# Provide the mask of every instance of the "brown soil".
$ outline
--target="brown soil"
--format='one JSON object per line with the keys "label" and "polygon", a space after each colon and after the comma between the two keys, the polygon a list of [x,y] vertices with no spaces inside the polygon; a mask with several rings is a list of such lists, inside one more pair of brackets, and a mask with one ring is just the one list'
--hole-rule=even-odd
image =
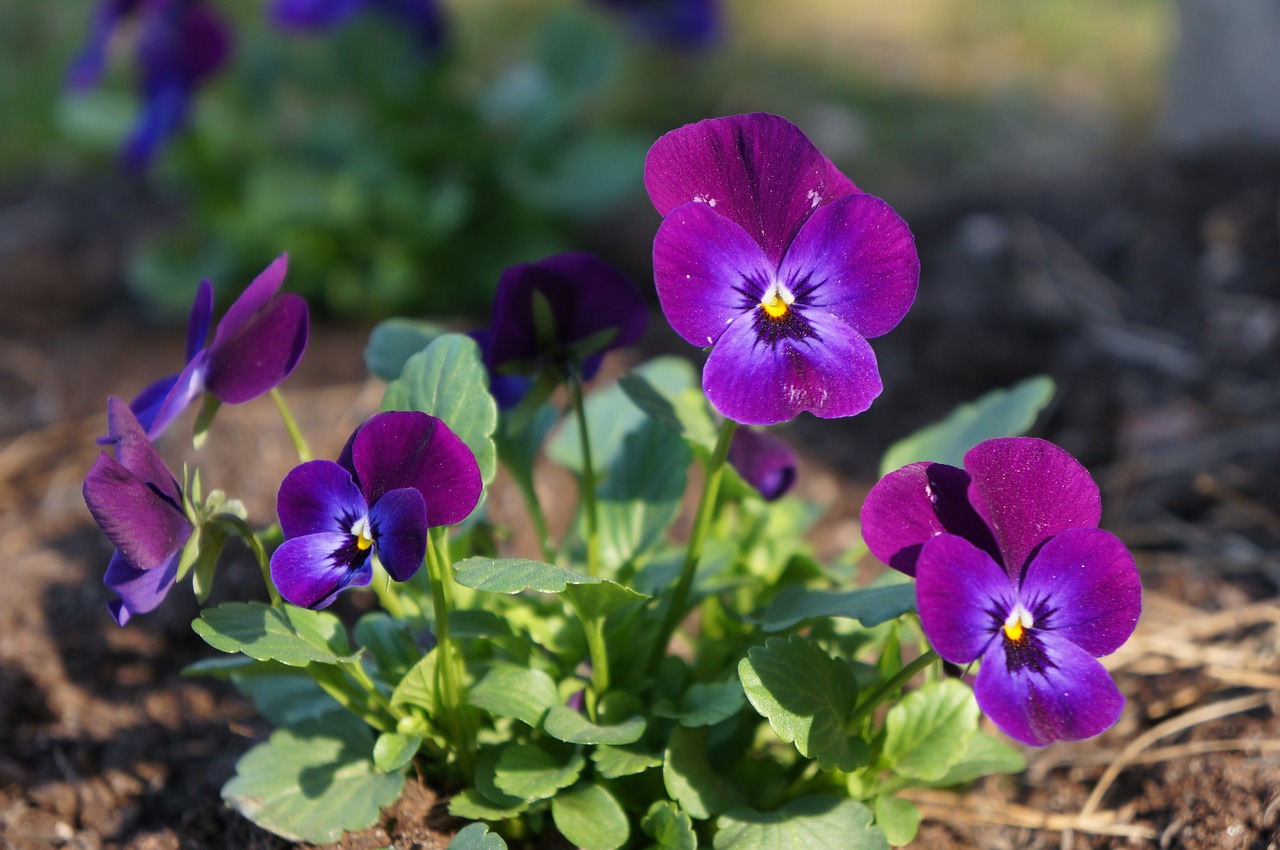
{"label": "brown soil", "polygon": [[[1159,163],[1115,169],[1095,179],[1011,197],[966,198],[906,214],[918,233],[925,274],[917,306],[904,326],[876,344],[889,390],[868,415],[842,423],[797,422],[789,432],[805,448],[804,495],[832,506],[820,545],[834,552],[856,540],[856,504],[888,439],[983,391],[1044,370],[1060,381],[1060,400],[1040,430],[1084,458],[1103,486],[1108,526],[1135,547],[1148,589],[1145,613],[1133,641],[1108,661],[1131,702],[1119,726],[1098,739],[1031,752],[1027,774],[982,782],[965,794],[916,794],[926,819],[915,847],[1280,848],[1280,498],[1274,484],[1280,471],[1280,165],[1250,157],[1221,158],[1217,166]],[[151,327],[120,296],[117,282],[124,223],[93,231],[81,227],[92,206],[110,210],[122,192],[112,185],[87,190],[37,187],[4,199],[3,221],[24,223],[0,250],[0,541],[0,848],[280,848],[290,846],[225,809],[217,793],[237,758],[268,730],[228,685],[180,677],[182,667],[212,652],[190,629],[195,604],[181,588],[156,612],[120,629],[106,615],[100,578],[111,548],[92,525],[80,495],[81,479],[95,457],[107,394],[130,395],[181,360],[181,332]],[[319,456],[332,456],[351,427],[376,406],[381,387],[364,379],[359,355],[368,329],[318,327],[303,366],[285,390]],[[246,499],[253,516],[270,516],[276,483],[291,464],[290,449],[268,402],[222,410],[202,463],[207,483]],[[414,783],[378,827],[339,842],[340,848],[443,848],[453,827],[432,792]],[[234,551],[218,577],[217,599],[260,598],[260,577]],[[646,342],[650,350],[676,349],[658,327]]]}

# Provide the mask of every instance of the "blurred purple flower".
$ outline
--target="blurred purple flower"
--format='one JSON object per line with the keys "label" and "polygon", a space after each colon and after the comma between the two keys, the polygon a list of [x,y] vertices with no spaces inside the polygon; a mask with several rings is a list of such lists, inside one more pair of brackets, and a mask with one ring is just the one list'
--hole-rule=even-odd
{"label": "blurred purple flower", "polygon": [[136,614],[149,612],[159,605],[173,585],[184,546],[194,530],[185,513],[180,486],[164,464],[131,410],[118,397],[108,399],[109,442],[114,448],[115,458],[103,451],[86,476],[81,492],[95,521],[117,549],[107,568],[103,583],[120,597],[107,605],[112,615],[121,626]]}
{"label": "blurred purple flower", "polygon": [[573,252],[554,255],[536,263],[511,266],[502,273],[495,299],[493,318],[489,333],[489,365],[500,374],[532,374],[545,371],[562,378],[575,362],[579,364],[583,381],[594,376],[606,351],[633,343],[642,335],[647,319],[647,310],[642,297],[632,281],[591,254]]}
{"label": "blurred purple flower", "polygon": [[910,229],[883,200],[862,193],[821,154],[797,127],[779,116],[757,113],[702,121],[665,134],[653,145],[646,160],[645,181],[651,200],[664,219],[654,240],[653,258],[659,300],[670,325],[691,344],[712,347],[703,372],[703,387],[712,403],[725,417],[747,424],[767,425],[787,421],[805,410],[823,418],[851,416],[866,410],[882,389],[876,359],[867,339],[886,333],[898,324],[915,298],[920,266]]}
{"label": "blurred purple flower", "polygon": [[134,168],[146,167],[161,144],[186,124],[191,99],[196,89],[224,65],[231,51],[230,29],[199,0],[101,0],[88,40],[68,72],[68,84],[73,90],[94,87],[104,74],[109,43],[116,32],[128,23],[135,32],[134,55],[143,104],[138,122],[122,153],[125,163]]}
{"label": "blurred purple flower", "polygon": [[469,448],[441,420],[420,412],[393,411],[376,414],[355,431],[337,461],[313,460],[297,466],[284,478],[278,494],[277,510],[285,540],[271,557],[271,578],[286,601],[308,608],[327,607],[344,588],[369,585],[373,569],[371,556],[376,555],[391,578],[404,582],[418,570],[426,552],[428,528],[456,523],[466,518],[478,503],[482,486],[478,466]]}
{"label": "blurred purple flower", "polygon": [[271,20],[281,28],[300,31],[310,31],[338,26],[366,8],[384,15],[410,31],[424,48],[432,48],[440,44],[445,34],[445,21],[436,0],[275,0],[270,11]]}
{"label": "blurred purple flower", "polygon": [[785,442],[765,432],[747,428],[740,428],[734,432],[727,456],[728,461],[743,479],[760,493],[766,501],[775,501],[789,491],[796,481],[798,468],[798,458],[794,450]]}
{"label": "blurred purple flower", "polygon": [[719,14],[717,0],[593,0],[597,4],[620,16],[631,30],[639,37],[658,44],[681,48],[700,48],[712,43],[719,33]]}
{"label": "blurred purple flower", "polygon": [[200,284],[189,318],[185,369],[179,374],[159,380],[142,391],[130,405],[153,440],[198,396],[206,391],[225,404],[242,404],[276,387],[293,371],[305,350],[309,333],[308,309],[305,300],[296,294],[279,292],[287,270],[287,255],[281,255],[264,270],[229,308],[215,330],[213,340],[206,345],[212,314],[212,288],[206,280]]}
{"label": "blurred purple flower", "polygon": [[480,349],[482,359],[488,372],[490,384],[489,389],[500,410],[508,410],[516,407],[525,396],[532,385],[533,379],[525,375],[508,375],[497,372],[492,364],[491,351],[491,337],[489,329],[483,328],[467,333],[477,344]]}
{"label": "blurred purple flower", "polygon": [[1036,746],[1097,735],[1117,722],[1125,700],[1098,659],[1116,650],[1134,631],[1141,609],[1141,584],[1133,558],[1117,538],[1097,528],[1101,504],[1096,486],[1084,468],[1065,451],[1043,440],[1005,437],[980,443],[965,456],[965,470],[934,463],[915,463],[886,476],[869,494],[862,512],[863,535],[876,557],[917,578],[917,599],[922,628],[941,658],[961,665],[982,660],[974,691],[982,711],[1012,738]]}

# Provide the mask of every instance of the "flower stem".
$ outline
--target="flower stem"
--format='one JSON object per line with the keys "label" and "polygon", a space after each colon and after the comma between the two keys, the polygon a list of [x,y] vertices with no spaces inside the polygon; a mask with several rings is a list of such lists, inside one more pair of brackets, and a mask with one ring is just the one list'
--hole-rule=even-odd
{"label": "flower stem", "polygon": [[310,448],[281,392],[276,388],[272,388],[270,394],[280,414],[301,462],[307,462],[313,458]]}
{"label": "flower stem", "polygon": [[589,431],[583,400],[583,389],[580,371],[576,368],[571,368],[566,383],[578,421],[582,463],[581,481],[583,509],[585,514],[586,532],[587,565],[588,575],[594,577],[598,575],[600,566],[598,519],[596,500],[596,483],[591,454]]}
{"label": "flower stem", "polygon": [[587,702],[592,709],[593,719],[595,707],[610,687],[610,678],[607,646],[604,636],[605,617],[600,615],[588,620],[584,620],[584,628],[588,646],[592,669],[591,675],[592,689],[595,698]]}
{"label": "flower stem", "polygon": [[553,563],[555,559],[555,552],[552,546],[549,529],[545,514],[538,500],[532,479],[516,474],[515,479],[524,501],[537,538],[538,544],[544,561]]}
{"label": "flower stem", "polygon": [[889,698],[914,676],[939,659],[937,651],[930,649],[903,667],[893,676],[881,684],[856,706],[846,725],[851,728],[856,726],[880,704]]}
{"label": "flower stem", "polygon": [[354,688],[351,681],[340,667],[326,664],[314,663],[307,666],[307,672],[317,684],[343,707],[377,730],[383,732],[394,731],[395,724],[389,721],[372,703],[372,694]]}
{"label": "flower stem", "polygon": [[260,537],[246,521],[234,514],[224,512],[215,516],[211,522],[243,540],[254,556],[264,580],[272,605],[278,608],[282,603],[282,598],[271,577],[269,560],[263,543]]}
{"label": "flower stem", "polygon": [[441,551],[444,529],[431,529],[428,534],[427,565],[431,581],[437,646],[437,697],[443,724],[452,740],[454,750],[465,779],[469,782],[474,773],[472,750],[474,742],[467,728],[460,658],[455,652],[450,632],[449,619],[452,602],[450,565],[447,554]]}
{"label": "flower stem", "polygon": [[649,665],[650,671],[654,670],[666,653],[667,647],[677,627],[685,615],[689,596],[706,537],[713,520],[721,482],[729,448],[737,423],[726,418],[722,424],[714,450],[705,470],[704,484],[690,538],[688,542],[680,576],[672,593],[653,647]]}

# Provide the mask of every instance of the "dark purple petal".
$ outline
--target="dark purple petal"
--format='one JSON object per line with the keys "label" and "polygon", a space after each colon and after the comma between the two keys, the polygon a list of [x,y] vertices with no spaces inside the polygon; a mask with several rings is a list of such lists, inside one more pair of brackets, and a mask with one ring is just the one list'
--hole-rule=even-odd
{"label": "dark purple petal", "polygon": [[798,458],[794,450],[785,442],[765,432],[747,428],[740,428],[734,433],[727,457],[728,461],[743,479],[760,493],[765,500],[772,501],[782,497],[794,484],[797,476]]}
{"label": "dark purple petal", "polygon": [[231,52],[231,34],[225,24],[204,4],[187,0],[159,0],[148,5],[137,47],[137,60],[141,72],[144,95],[149,98],[166,89],[181,89],[188,94],[226,62]]}
{"label": "dark purple petal", "polygon": [[422,495],[415,489],[405,488],[385,493],[370,510],[369,518],[378,557],[385,570],[395,581],[406,581],[420,568],[426,553],[427,539],[427,511]]}
{"label": "dark purple petal", "polygon": [[213,308],[213,288],[208,280],[202,280],[198,287],[188,319],[188,326],[186,354],[186,360],[189,364],[204,347],[207,341],[211,324]]}
{"label": "dark purple petal", "polygon": [[533,385],[533,379],[524,375],[506,375],[496,371],[492,363],[490,331],[487,327],[471,331],[467,334],[477,343],[489,377],[489,389],[500,410],[508,410],[517,406]]}
{"label": "dark purple petal", "polygon": [[645,166],[645,186],[655,207],[663,217],[684,204],[699,201],[740,225],[763,248],[775,269],[799,229],[817,207],[860,190],[824,157],[797,126],[778,116],[762,113],[703,120],[670,132],[658,139],[649,151]]}
{"label": "dark purple petal", "polygon": [[1020,577],[1029,557],[1047,539],[1066,530],[1076,528],[1096,528],[1101,516],[1101,503],[1098,488],[1085,468],[1066,451],[1049,442],[1035,438],[1016,437],[987,440],[966,453],[964,465],[971,477],[969,500],[994,534],[1006,568],[1014,578]]}
{"label": "dark purple petal", "polygon": [[105,57],[109,40],[122,19],[134,12],[142,0],[102,0],[98,6],[89,38],[68,72],[67,85],[74,89],[87,89],[97,84],[105,70]]}
{"label": "dark purple petal", "polygon": [[164,142],[175,134],[186,124],[191,92],[185,85],[172,84],[145,94],[141,113],[130,137],[123,148],[121,157],[125,165],[136,170],[146,169]]}
{"label": "dark purple petal", "polygon": [[207,349],[199,352],[186,366],[181,374],[177,376],[168,394],[154,415],[147,432],[151,439],[157,439],[167,428],[205,389],[208,368]]}
{"label": "dark purple petal", "polygon": [[108,538],[137,569],[154,569],[161,566],[183,547],[193,530],[180,507],[104,452],[94,464],[85,478],[82,492],[86,503],[95,520]]}
{"label": "dark purple petal", "polygon": [[357,551],[350,533],[331,532],[306,535],[285,540],[272,555],[270,565],[272,581],[286,601],[305,608],[323,608],[329,606],[340,592],[348,587],[369,585],[372,577],[372,549]]}
{"label": "dark purple petal", "polygon": [[1024,574],[1020,594],[1026,608],[1034,615],[1036,627],[1051,630],[1097,658],[1110,654],[1127,640],[1136,626],[1141,610],[1141,583],[1134,559],[1120,540],[1110,533],[1096,529],[1073,529],[1049,539],[1033,558]]}
{"label": "dark purple petal", "polygon": [[124,626],[135,614],[143,614],[155,609],[164,599],[174,583],[181,558],[181,551],[176,552],[164,563],[150,569],[139,569],[131,565],[118,550],[109,563],[103,579],[105,586],[117,594],[119,598],[108,602],[108,609],[118,624]]}
{"label": "dark purple petal", "polygon": [[341,532],[350,535],[353,524],[368,514],[368,507],[360,489],[353,481],[350,472],[338,464],[327,460],[314,460],[296,466],[285,477],[278,492],[277,510],[284,538],[290,538],[325,532]]}
{"label": "dark purple petal", "polygon": [[1054,632],[1032,631],[1031,635],[1042,654],[1041,665],[1011,662],[1004,638],[993,641],[984,656],[974,687],[979,708],[1010,737],[1033,746],[1044,746],[1059,740],[1077,740],[1101,734],[1119,719],[1125,700],[1105,668],[1087,652]]}
{"label": "dark purple petal", "polygon": [[307,30],[324,28],[337,25],[366,4],[369,0],[275,0],[270,11],[270,19],[281,28]]}
{"label": "dark purple petal", "polygon": [[756,308],[772,281],[774,268],[761,249],[740,226],[711,210],[706,204],[690,203],[675,210],[663,220],[654,241],[653,258],[656,289],[664,314],[674,329],[687,341],[699,347],[712,346],[734,319]]}
{"label": "dark purple petal", "polygon": [[943,464],[919,461],[887,474],[869,492],[862,507],[860,519],[864,540],[873,554],[884,563],[908,575],[916,575],[916,563],[924,543],[938,534],[949,533],[963,538],[993,557],[999,556],[989,530],[968,501],[969,475],[962,470]]}
{"label": "dark purple petal", "polygon": [[807,336],[798,340],[785,336],[772,342],[762,339],[753,322],[753,314],[743,315],[731,323],[716,343],[704,367],[703,384],[707,397],[722,415],[744,424],[767,425],[785,422],[806,411],[823,418],[851,416],[866,410],[882,388],[873,351],[863,338],[841,321],[829,315],[810,313],[805,314]]}
{"label": "dark purple petal", "polygon": [[116,397],[109,397],[108,402],[108,441],[114,448],[116,458],[125,469],[145,483],[148,487],[180,509],[182,498],[179,485],[163,461],[130,408]]}
{"label": "dark purple petal", "polygon": [[917,604],[922,627],[932,646],[943,658],[956,664],[967,664],[982,655],[993,640],[999,641],[1004,620],[1017,604],[1016,590],[1001,566],[995,563],[989,555],[962,538],[943,533],[924,544],[917,566]]}
{"label": "dark purple petal", "polygon": [[599,5],[609,8],[622,16],[637,36],[663,45],[684,48],[702,47],[714,40],[719,30],[717,3],[713,0],[595,0]]}
{"label": "dark purple petal", "polygon": [[148,431],[152,428],[163,405],[179,379],[180,375],[172,375],[161,379],[147,386],[130,402],[130,407],[144,431]]}
{"label": "dark purple petal", "polygon": [[909,227],[884,201],[866,194],[852,194],[839,199],[815,211],[796,236],[779,266],[777,277],[807,306],[832,313],[867,339],[885,334],[900,322],[915,299],[921,267]]}
{"label": "dark purple petal", "polygon": [[478,503],[482,487],[478,466],[470,448],[439,419],[420,412],[392,411],[374,415],[354,433],[338,462],[354,472],[356,481],[368,503],[373,504],[390,491],[407,487],[418,489],[425,501],[428,527],[454,524],[466,518]]}

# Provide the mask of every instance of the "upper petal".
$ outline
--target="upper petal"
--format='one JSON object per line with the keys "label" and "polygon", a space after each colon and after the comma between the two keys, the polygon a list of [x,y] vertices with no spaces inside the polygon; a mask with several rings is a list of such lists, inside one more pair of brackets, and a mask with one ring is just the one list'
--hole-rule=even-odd
{"label": "upper petal", "polygon": [[116,397],[109,397],[108,402],[108,442],[113,446],[116,458],[124,468],[180,510],[182,499],[179,485],[161,458],[145,432],[142,424],[135,416],[132,409]]}
{"label": "upper petal", "polygon": [[993,532],[1011,576],[1018,578],[1034,550],[1052,536],[1071,528],[1096,528],[1101,516],[1101,502],[1098,488],[1086,469],[1066,451],[1044,440],[1025,437],[989,439],[966,453],[964,464],[972,479],[969,490],[969,500]]}
{"label": "upper petal", "polygon": [[145,613],[155,609],[164,599],[174,583],[181,558],[181,551],[176,552],[162,564],[152,569],[139,569],[130,564],[123,554],[117,550],[112,556],[103,578],[104,585],[117,594],[118,599],[108,601],[108,610],[119,625],[124,626],[134,615]]}
{"label": "upper petal", "polygon": [[350,534],[332,532],[306,535],[285,540],[271,556],[270,569],[272,580],[284,599],[295,605],[308,608],[322,608],[328,606],[343,589],[352,586],[366,586],[372,578],[371,550],[361,553],[354,553]]}
{"label": "upper petal", "polygon": [[338,464],[327,460],[314,460],[296,466],[287,474],[278,491],[277,510],[284,538],[290,538],[324,532],[340,532],[350,535],[353,522],[367,515],[368,509],[364,496],[352,479],[350,472]]}
{"label": "upper petal", "polygon": [[720,336],[704,367],[703,386],[708,398],[721,414],[743,424],[768,425],[785,422],[806,411],[823,418],[850,416],[865,411],[882,389],[874,354],[867,341],[837,318],[818,314],[805,316],[811,334],[801,339],[784,337],[773,342],[762,340],[754,325],[752,312],[737,317]]}
{"label": "upper petal", "polygon": [[173,381],[168,393],[155,411],[146,431],[151,439],[157,439],[178,416],[204,391],[208,367],[207,350],[200,350]]}
{"label": "upper petal", "polygon": [[1127,640],[1136,626],[1141,610],[1141,583],[1134,559],[1121,541],[1110,533],[1097,529],[1072,529],[1053,537],[1038,551],[1025,571],[1021,588],[1022,603],[1036,616],[1036,626],[1051,630],[1096,657],[1107,656]]}
{"label": "upper petal", "polygon": [[207,341],[211,322],[213,306],[213,290],[209,280],[202,280],[197,290],[188,319],[188,327],[186,357],[186,361],[190,362],[205,345]]}
{"label": "upper petal", "polygon": [[1016,591],[1005,572],[990,556],[962,538],[947,533],[933,538],[924,545],[917,566],[917,604],[922,628],[935,650],[945,659],[957,664],[966,664],[981,656],[994,639],[997,643],[1001,624],[1017,603]]}
{"label": "upper petal", "polygon": [[427,519],[426,506],[420,493],[411,487],[387,492],[371,509],[369,518],[379,560],[390,576],[397,581],[406,581],[419,569],[426,554],[427,538]]}
{"label": "upper petal", "polygon": [[859,190],[824,157],[797,126],[781,117],[764,112],[705,120],[668,132],[652,145],[645,163],[645,186],[655,207],[662,216],[687,203],[699,200],[741,226],[762,247],[775,268],[799,228],[817,207]]}
{"label": "upper petal", "polygon": [[851,194],[816,210],[796,235],[779,268],[777,277],[808,305],[831,313],[869,339],[890,331],[902,320],[915,298],[921,269],[912,234],[905,221],[883,200],[866,194]]}
{"label": "upper petal", "polygon": [[755,307],[771,282],[774,268],[761,249],[740,226],[712,211],[706,204],[689,203],[665,217],[654,240],[653,259],[656,289],[664,314],[672,326],[686,341],[701,347],[713,344],[734,318]]}

